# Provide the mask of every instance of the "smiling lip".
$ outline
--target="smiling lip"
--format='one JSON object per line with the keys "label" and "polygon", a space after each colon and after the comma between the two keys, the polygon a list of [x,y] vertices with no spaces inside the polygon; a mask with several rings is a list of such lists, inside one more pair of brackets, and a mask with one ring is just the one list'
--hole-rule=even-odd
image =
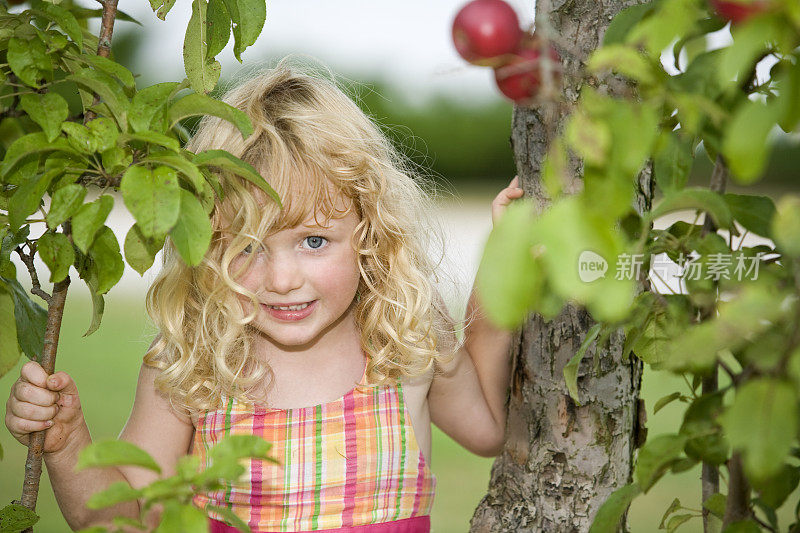
{"label": "smiling lip", "polygon": [[[279,320],[286,321],[299,321],[309,316],[315,308],[316,300],[313,300],[306,308],[299,310],[286,310],[276,309],[266,304],[262,304],[269,315]],[[308,302],[303,302],[299,304],[288,304],[291,305],[301,305]]]}

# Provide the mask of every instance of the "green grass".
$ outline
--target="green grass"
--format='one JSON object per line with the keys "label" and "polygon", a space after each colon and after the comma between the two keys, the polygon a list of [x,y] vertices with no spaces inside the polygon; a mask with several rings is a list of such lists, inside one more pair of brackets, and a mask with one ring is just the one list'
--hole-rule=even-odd
{"label": "green grass", "polygon": [[[103,325],[96,333],[86,338],[81,337],[89,323],[89,305],[78,292],[67,304],[56,370],[66,370],[72,375],[78,386],[85,415],[94,439],[116,438],[128,417],[134,396],[140,360],[152,337],[141,300],[112,294],[108,301]],[[434,427],[432,468],[438,479],[432,521],[435,533],[458,533],[466,531],[473,511],[486,491],[492,460],[472,455]],[[663,512],[677,494],[687,507],[697,508],[699,497],[699,468],[679,475],[666,477],[647,493],[635,499],[629,514],[631,529],[634,533],[656,531]],[[682,379],[664,374],[646,373],[643,396],[647,405],[649,436],[674,431],[679,427],[681,408],[676,404],[669,405],[654,416],[651,409],[658,398],[672,391],[687,388]],[[27,449],[14,440],[4,428],[0,433],[0,442],[6,454],[0,465],[0,504],[4,505],[20,497]],[[35,530],[40,533],[70,531],[58,509],[47,475],[42,475],[37,510],[41,520]],[[20,361],[16,368],[0,379],[0,395],[6,399],[24,361]],[[679,530],[687,532],[701,532],[700,520],[694,519]],[[795,499],[779,513],[784,528]]]}

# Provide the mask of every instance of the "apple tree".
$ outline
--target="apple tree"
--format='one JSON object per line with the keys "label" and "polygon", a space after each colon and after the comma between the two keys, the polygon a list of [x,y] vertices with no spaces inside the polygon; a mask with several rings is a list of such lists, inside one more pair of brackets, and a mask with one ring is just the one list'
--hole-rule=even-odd
{"label": "apple tree", "polygon": [[[678,0],[595,2],[537,1],[536,29],[488,56],[464,56],[497,71],[520,63],[511,138],[520,177],[529,200],[516,201],[492,231],[479,269],[477,285],[488,313],[497,323],[518,328],[509,401],[505,449],[494,465],[489,490],[472,519],[472,531],[524,530],[613,532],[624,526],[628,505],[671,473],[700,468],[702,501],[690,502],[680,493],[653,526],[673,531],[690,520],[702,521],[704,531],[800,531],[800,509],[781,509],[799,493],[800,324],[800,196],[788,194],[776,202],[763,195],[725,193],[730,179],[742,186],[755,185],[763,174],[775,132],[796,133],[800,116],[800,3],[793,0]],[[683,376],[687,385],[656,402],[655,412],[669,404],[682,406],[682,424],[677,432],[648,436],[639,392],[642,367]],[[469,42],[469,17],[458,16],[454,27],[457,49],[481,49],[480,39],[502,32],[484,31]],[[705,188],[686,185],[695,157],[709,157],[715,166]],[[509,22],[499,0],[476,0],[476,4],[501,27]],[[657,217],[688,211],[693,215],[659,230],[652,227]],[[765,238],[772,244],[744,244],[748,233]],[[658,276],[668,269],[678,273],[672,284]]]}

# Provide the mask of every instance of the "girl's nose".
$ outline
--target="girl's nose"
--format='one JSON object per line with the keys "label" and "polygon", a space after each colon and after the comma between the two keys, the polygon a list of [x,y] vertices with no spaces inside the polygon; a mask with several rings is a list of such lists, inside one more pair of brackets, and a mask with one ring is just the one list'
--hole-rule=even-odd
{"label": "girl's nose", "polygon": [[267,262],[265,277],[266,288],[273,292],[281,294],[287,294],[296,289],[302,287],[303,278],[301,269],[295,260],[285,255],[271,257]]}

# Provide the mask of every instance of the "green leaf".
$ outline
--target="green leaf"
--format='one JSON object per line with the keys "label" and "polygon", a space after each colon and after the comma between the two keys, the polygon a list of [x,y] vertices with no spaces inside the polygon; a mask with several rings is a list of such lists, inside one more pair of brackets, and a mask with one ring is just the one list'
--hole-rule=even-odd
{"label": "green leaf", "polygon": [[90,509],[99,509],[112,506],[122,502],[134,500],[138,499],[141,495],[143,491],[132,488],[127,482],[115,482],[102,491],[96,492],[90,497],[86,503],[86,507]]}
{"label": "green leaf", "polygon": [[653,414],[655,414],[661,409],[667,405],[678,399],[682,396],[680,392],[674,392],[661,398],[657,401],[655,405],[653,410]]}
{"label": "green leaf", "polygon": [[665,194],[670,194],[685,187],[694,161],[692,145],[691,141],[682,139],[676,132],[662,132],[657,144],[654,160],[654,172],[656,183]]}
{"label": "green leaf", "polygon": [[115,146],[102,152],[101,157],[103,166],[107,173],[116,174],[121,172],[131,165],[133,160],[132,151]]}
{"label": "green leaf", "polygon": [[92,311],[92,320],[87,330],[83,335],[85,337],[90,335],[98,329],[101,323],[104,312],[104,296],[97,291],[98,283],[96,269],[90,280],[87,280],[87,286],[89,290],[92,301],[93,310]]}
{"label": "green leaf", "polygon": [[233,434],[227,436],[209,450],[209,456],[212,462],[230,459],[256,458],[277,463],[276,459],[270,455],[272,444],[257,435],[247,434]]}
{"label": "green leaf", "polygon": [[[577,196],[570,196],[556,202],[536,220],[530,230],[533,240],[531,244],[516,236],[516,241],[534,250],[538,255],[537,263],[541,264],[553,291],[564,299],[573,299],[585,305],[596,321],[616,321],[627,315],[630,311],[634,295],[634,276],[616,275],[608,272],[609,264],[614,267],[623,253],[630,253],[621,232],[615,228],[616,222],[609,219],[607,214],[594,209]],[[540,278],[544,276],[526,271],[525,276]],[[505,282],[509,284],[518,283],[515,276]],[[503,261],[503,256],[499,255],[496,260]],[[491,299],[502,300],[492,294]],[[493,305],[502,305],[501,300]]]}
{"label": "green leaf", "polygon": [[800,196],[794,195],[786,195],[780,198],[776,207],[776,212],[771,223],[771,234],[780,250],[795,257],[800,257]]}
{"label": "green leaf", "polygon": [[602,328],[602,324],[598,323],[590,328],[576,353],[565,366],[563,369],[563,373],[568,390],[570,395],[577,405],[581,405],[578,395],[577,384],[577,374],[580,363],[584,356],[589,346],[594,342]]}
{"label": "green leaf", "polygon": [[566,137],[570,147],[576,151],[587,163],[600,166],[606,163],[611,142],[611,133],[606,123],[600,120],[596,120],[582,112],[576,112],[571,115],[565,129]]}
{"label": "green leaf", "polygon": [[797,435],[798,400],[795,388],[788,382],[770,378],[755,378],[740,387],[730,408],[720,418],[731,445],[743,453],[745,471],[748,477],[757,481],[772,477],[779,472]]}
{"label": "green leaf", "polygon": [[223,150],[207,150],[197,153],[194,157],[193,162],[199,166],[215,167],[227,171],[231,172],[247,180],[269,194],[281,209],[283,207],[279,197],[275,191],[253,167],[248,163]]}
{"label": "green leaf", "polygon": [[660,53],[677,37],[684,35],[690,31],[700,17],[700,9],[698,3],[691,0],[674,0],[670,1],[659,2],[655,8],[633,28],[629,32],[625,38],[626,42],[632,44],[644,44],[647,52],[651,57],[659,57]]}
{"label": "green leaf", "polygon": [[120,132],[112,120],[104,117],[99,117],[92,120],[87,123],[88,132],[93,139],[96,147],[96,151],[103,152],[115,146]]}
{"label": "green leaf", "polygon": [[594,73],[608,69],[640,83],[650,85],[656,83],[656,77],[653,68],[643,55],[635,49],[623,44],[616,44],[612,45],[606,45],[594,51],[587,62],[587,68]]}
{"label": "green leaf", "polygon": [[67,80],[72,81],[87,88],[101,98],[102,102],[106,104],[116,120],[121,130],[125,131],[127,128],[127,114],[130,103],[127,97],[116,80],[104,73],[99,71],[83,68],[77,72],[66,77]]}
{"label": "green leaf", "polygon": [[48,142],[45,132],[36,132],[17,138],[11,145],[6,152],[0,173],[0,180],[5,179],[13,169],[27,157],[54,151],[61,151],[73,154],[78,154],[69,144],[66,139],[58,138],[52,142]]}
{"label": "green leaf", "polygon": [[210,243],[212,232],[211,224],[201,204],[193,194],[184,189],[180,189],[180,214],[177,222],[170,232],[171,238],[184,261],[191,266],[198,265],[202,260]]}
{"label": "green leaf", "polygon": [[213,59],[222,51],[229,41],[231,32],[231,19],[223,0],[209,0],[207,14],[207,41],[206,60]]}
{"label": "green leaf", "polygon": [[255,43],[263,28],[266,18],[266,4],[265,0],[224,0],[233,25],[233,33],[235,41],[233,53],[236,59],[241,63],[241,54],[246,48]]}
{"label": "green leaf", "polygon": [[170,97],[179,85],[177,82],[164,82],[143,89],[137,92],[133,98],[129,113],[129,122],[132,129],[137,132],[149,130],[154,117],[159,111],[165,109]]}
{"label": "green leaf", "polygon": [[602,505],[596,514],[590,529],[588,533],[616,533],[619,527],[619,523],[623,515],[627,510],[634,498],[642,492],[638,484],[635,483],[624,486],[614,491]]}
{"label": "green leaf", "polygon": [[727,193],[724,198],[735,220],[741,224],[747,230],[757,235],[765,237],[771,237],[770,224],[776,213],[776,209],[772,199],[766,196],[746,195]]}
{"label": "green leaf", "polygon": [[119,136],[119,144],[127,144],[131,141],[137,141],[149,144],[155,144],[166,148],[174,152],[180,152],[180,144],[178,140],[170,136],[151,131],[144,130],[137,133],[125,133]]}
{"label": "green leaf", "polygon": [[748,77],[761,53],[768,48],[768,36],[781,34],[781,29],[777,27],[778,21],[771,17],[757,17],[742,25],[736,25],[731,28],[733,43],[722,50],[718,69],[715,73],[720,84],[729,86],[729,91],[738,90],[735,83],[730,83],[738,79],[743,81]]}
{"label": "green leaf", "polygon": [[681,525],[698,515],[686,514],[682,514],[680,515],[676,515],[670,518],[667,524],[668,533],[672,533]]}
{"label": "green leaf", "polygon": [[683,421],[679,433],[687,437],[687,441],[684,448],[686,455],[692,458],[716,465],[724,464],[729,455],[729,447],[728,442],[717,423],[717,419],[723,410],[722,399],[722,392],[705,394],[695,399],[685,412]]}
{"label": "green leaf", "polygon": [[105,73],[116,78],[128,89],[135,89],[135,79],[132,73],[124,66],[108,58],[94,54],[83,54],[81,58]]}
{"label": "green leaf", "polygon": [[681,458],[686,437],[682,435],[668,434],[648,439],[644,446],[640,449],[634,475],[638,484],[645,493],[649,490],[668,469]]}
{"label": "green leaf", "polygon": [[81,28],[75,16],[68,10],[58,5],[48,2],[36,2],[32,4],[36,8],[31,11],[48,19],[56,23],[70,38],[77,45],[79,49],[82,49],[83,40],[83,36]]}
{"label": "green leaf", "polygon": [[159,10],[157,12],[157,17],[164,21],[166,16],[175,4],[176,0],[150,0],[150,3],[153,11]]}
{"label": "green leaf", "polygon": [[0,283],[0,329],[3,333],[0,337],[0,378],[15,367],[21,355],[17,339],[17,332],[14,314],[14,301],[10,293],[6,289],[3,283]]}
{"label": "green leaf", "polygon": [[668,517],[673,513],[683,508],[679,499],[675,498],[665,512],[659,525],[659,529],[665,529],[665,523]]}
{"label": "green leaf", "polygon": [[133,166],[128,169],[123,176],[120,187],[125,204],[133,215],[143,235],[149,238],[159,238],[165,236],[178,220],[181,202],[179,182],[175,170],[161,165],[152,171],[140,166]]}
{"label": "green leaf", "polygon": [[237,127],[245,139],[254,131],[249,117],[244,112],[225,103],[202,94],[192,93],[176,101],[170,106],[168,114],[170,125],[173,126],[183,119],[189,117],[195,116],[210,115],[219,117],[232,123]]}
{"label": "green leaf", "polygon": [[189,504],[182,505],[174,501],[168,500],[164,502],[164,509],[160,523],[153,533],[168,533],[189,532],[206,531],[208,528],[208,520],[205,514],[199,509],[193,505]]}
{"label": "green leaf", "polygon": [[761,533],[762,529],[754,521],[748,520],[734,522],[724,529],[722,533]]}
{"label": "green leaf", "polygon": [[152,154],[142,160],[143,163],[156,163],[168,166],[178,171],[186,178],[196,191],[202,191],[204,182],[204,178],[197,166],[182,155],[176,155],[164,152],[160,152],[155,154]]}
{"label": "green leaf", "polygon": [[7,59],[9,66],[16,76],[25,84],[38,89],[40,86],[37,82],[43,78],[48,79],[52,74],[52,64],[45,45],[38,37],[26,40],[13,37],[8,42]]}
{"label": "green leaf", "polygon": [[51,182],[57,175],[62,172],[58,169],[53,169],[42,174],[31,178],[21,184],[9,200],[8,209],[9,217],[8,222],[10,227],[15,230],[23,224],[28,216],[36,212],[40,205],[43,196]]}
{"label": "green leaf", "polygon": [[29,359],[39,361],[43,348],[45,332],[47,321],[47,311],[32,300],[16,280],[0,277],[0,282],[5,283],[14,301],[14,315],[17,333],[17,340],[21,349]]}
{"label": "green leaf", "polygon": [[704,372],[716,362],[718,352],[725,349],[735,351],[741,348],[749,338],[756,336],[770,327],[770,322],[779,318],[787,312],[782,307],[782,298],[768,282],[762,282],[760,278],[752,280],[741,288],[740,293],[730,300],[720,302],[718,308],[718,316],[690,328],[677,338],[673,338],[664,347],[663,362],[662,367],[677,372],[690,371],[694,373]]}
{"label": "green leaf", "polygon": [[221,64],[212,58],[207,60],[207,5],[206,0],[192,0],[192,14],[186,30],[183,48],[184,67],[192,88],[197,93],[210,93],[216,85],[221,71]]}
{"label": "green leaf", "polygon": [[98,150],[97,143],[95,137],[91,135],[87,127],[82,124],[74,122],[64,122],[61,129],[67,134],[69,143],[78,151],[87,154],[92,154]]}
{"label": "green leaf", "polygon": [[211,505],[208,505],[204,508],[208,511],[212,511],[220,515],[228,522],[240,531],[244,533],[252,533],[252,531],[244,521],[229,508]]}
{"label": "green leaf", "polygon": [[768,136],[778,120],[780,111],[777,105],[746,100],[734,113],[729,125],[725,130],[721,148],[733,176],[738,183],[748,185],[756,181],[762,175],[768,160],[769,148]]}
{"label": "green leaf", "polygon": [[124,245],[125,257],[129,265],[141,275],[152,266],[157,253],[163,247],[164,239],[158,240],[145,237],[138,225],[134,224],[127,233]]}
{"label": "green leaf", "polygon": [[116,237],[111,229],[104,225],[98,232],[92,245],[88,252],[89,256],[95,264],[97,271],[97,293],[104,294],[117,283],[123,274],[124,264]]}
{"label": "green leaf", "polygon": [[20,104],[24,111],[28,113],[29,117],[41,127],[45,134],[48,142],[52,142],[60,134],[61,128],[61,123],[67,119],[69,111],[67,102],[58,94],[54,92],[49,92],[44,94],[32,93],[24,94],[20,96]]}
{"label": "green leaf", "polygon": [[726,495],[719,493],[715,493],[708,498],[703,504],[703,507],[707,509],[715,516],[721,520],[723,519],[726,507],[726,503],[727,499]]}
{"label": "green leaf", "polygon": [[38,522],[39,516],[33,511],[22,505],[15,503],[11,503],[0,510],[0,531],[7,532],[13,532],[26,530]]}
{"label": "green leaf", "polygon": [[800,121],[800,103],[796,97],[800,92],[800,65],[796,61],[793,66],[790,61],[786,61],[784,71],[777,74],[776,79],[778,93],[776,105],[779,110],[779,116],[778,123],[785,133],[791,133],[797,126]]}
{"label": "green leaf", "polygon": [[731,212],[722,195],[711,190],[698,187],[692,187],[669,193],[646,215],[649,220],[654,220],[667,213],[690,208],[703,211],[710,214],[717,228],[724,229],[730,228],[732,223]]}
{"label": "green leaf", "polygon": [[482,306],[491,320],[502,327],[511,328],[518,326],[523,320],[527,313],[536,303],[543,288],[543,278],[540,265],[531,254],[530,228],[534,220],[533,204],[529,201],[518,200],[510,204],[490,233],[482,255],[476,279],[476,288]]}
{"label": "green leaf", "polygon": [[50,229],[54,229],[65,221],[76,212],[81,205],[86,194],[86,188],[80,185],[72,184],[60,188],[53,193],[50,209],[47,215],[46,220],[47,224]]}
{"label": "green leaf", "polygon": [[114,201],[110,195],[103,195],[96,200],[92,202],[81,206],[72,218],[72,230],[73,242],[83,253],[87,253],[95,238],[96,233],[104,224],[113,207]]}
{"label": "green leaf", "polygon": [[629,32],[635,25],[653,9],[653,3],[645,3],[631,6],[624,9],[617,13],[611,21],[603,37],[603,46],[624,43]]}
{"label": "green leaf", "polygon": [[75,256],[72,244],[65,234],[59,233],[46,232],[41,236],[37,242],[37,250],[40,256],[50,270],[51,274],[50,281],[54,283],[62,280],[68,276],[70,266],[75,262]]}
{"label": "green leaf", "polygon": [[800,473],[797,467],[784,464],[777,474],[754,488],[759,491],[761,500],[768,506],[774,509],[780,508],[789,496],[797,487],[800,480]]}
{"label": "green leaf", "polygon": [[80,453],[74,469],[79,470],[87,468],[95,468],[126,465],[142,467],[160,474],[161,469],[154,459],[145,451],[133,444],[123,440],[104,440],[106,441],[95,442],[85,447]]}

